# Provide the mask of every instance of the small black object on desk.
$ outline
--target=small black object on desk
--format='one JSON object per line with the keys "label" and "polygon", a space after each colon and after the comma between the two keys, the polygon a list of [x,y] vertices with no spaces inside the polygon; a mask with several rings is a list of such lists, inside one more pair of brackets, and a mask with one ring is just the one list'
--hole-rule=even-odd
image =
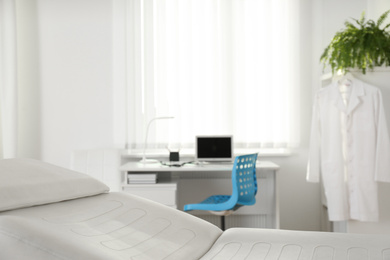
{"label": "small black object on desk", "polygon": [[169,157],[169,161],[174,162],[179,161],[180,159],[179,152],[170,152]]}

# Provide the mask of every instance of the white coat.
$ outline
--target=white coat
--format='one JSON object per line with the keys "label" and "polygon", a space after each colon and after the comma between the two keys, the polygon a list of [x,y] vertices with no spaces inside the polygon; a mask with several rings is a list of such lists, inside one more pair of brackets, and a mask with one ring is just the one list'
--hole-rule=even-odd
{"label": "white coat", "polygon": [[328,212],[330,221],[339,221],[351,219],[362,221],[378,221],[378,195],[377,181],[390,182],[390,145],[380,89],[353,78],[351,86],[352,88],[347,107],[342,98],[336,81],[329,86],[320,90],[315,97],[313,111],[310,144],[310,151],[307,175],[307,182],[319,182],[321,174],[328,206]]}

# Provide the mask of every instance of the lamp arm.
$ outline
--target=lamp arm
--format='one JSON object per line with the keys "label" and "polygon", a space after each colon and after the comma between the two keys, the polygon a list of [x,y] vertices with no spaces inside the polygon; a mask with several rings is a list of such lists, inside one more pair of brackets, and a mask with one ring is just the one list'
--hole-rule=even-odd
{"label": "lamp arm", "polygon": [[171,116],[168,116],[164,117],[157,117],[150,120],[147,126],[145,137],[143,153],[143,156],[142,161],[145,162],[146,160],[146,148],[147,142],[149,131],[150,126],[152,123],[153,122],[160,119],[171,119],[175,118]]}

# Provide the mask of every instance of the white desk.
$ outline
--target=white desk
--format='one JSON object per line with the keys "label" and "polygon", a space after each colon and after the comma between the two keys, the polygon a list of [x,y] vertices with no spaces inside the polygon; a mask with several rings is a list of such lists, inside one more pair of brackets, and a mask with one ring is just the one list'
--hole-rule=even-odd
{"label": "white desk", "polygon": [[[173,167],[165,166],[160,163],[155,163],[145,164],[138,162],[128,162],[120,167],[120,171],[135,172],[133,171],[140,172],[193,172],[216,171],[231,171],[232,169],[233,163],[210,163],[190,164],[186,164],[181,167]],[[266,161],[258,161],[256,164],[256,169],[259,170],[267,169],[268,170],[278,170],[280,167],[272,162]]]}
{"label": "white desk", "polygon": [[[175,208],[182,209],[185,204],[199,202],[211,195],[220,194],[231,194],[231,173],[233,164],[187,164],[181,167],[174,167],[164,166],[159,163],[149,164],[144,164],[137,162],[129,162],[124,164],[120,168],[122,175],[122,189],[127,192],[153,200]],[[246,226],[264,228],[279,228],[279,214],[276,181],[276,172],[280,167],[272,162],[264,161],[258,161],[256,166],[258,183],[258,192],[256,196],[256,205],[243,207],[226,219],[227,227],[232,226]],[[155,184],[127,184],[127,173],[157,173],[159,182]],[[210,213],[202,211],[195,211],[190,213],[212,222],[219,222],[219,217],[213,217]]]}

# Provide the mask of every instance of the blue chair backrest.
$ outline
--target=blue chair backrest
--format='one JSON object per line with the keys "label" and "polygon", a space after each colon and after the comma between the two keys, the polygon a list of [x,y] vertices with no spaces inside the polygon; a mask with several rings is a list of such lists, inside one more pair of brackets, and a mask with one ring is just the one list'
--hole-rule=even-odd
{"label": "blue chair backrest", "polygon": [[244,205],[252,205],[256,203],[255,197],[257,190],[256,168],[257,154],[251,154],[247,155],[237,156],[234,163],[232,173],[232,189],[233,187],[232,196],[238,196],[237,204]]}

